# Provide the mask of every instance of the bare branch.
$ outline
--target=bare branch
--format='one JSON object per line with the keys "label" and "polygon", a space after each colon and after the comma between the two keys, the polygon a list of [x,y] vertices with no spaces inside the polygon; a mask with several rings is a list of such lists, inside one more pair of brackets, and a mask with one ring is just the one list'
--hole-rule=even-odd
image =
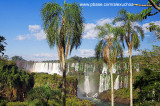
{"label": "bare branch", "polygon": [[140,4],[134,4],[134,6],[138,6],[145,7],[152,7],[152,5],[148,5]]}
{"label": "bare branch", "polygon": [[152,14],[150,13],[149,12],[148,16],[152,16],[155,15],[160,12],[160,11],[158,11]]}
{"label": "bare branch", "polygon": [[148,0],[151,4],[153,7],[159,11],[160,11],[160,7],[157,6],[152,0]]}

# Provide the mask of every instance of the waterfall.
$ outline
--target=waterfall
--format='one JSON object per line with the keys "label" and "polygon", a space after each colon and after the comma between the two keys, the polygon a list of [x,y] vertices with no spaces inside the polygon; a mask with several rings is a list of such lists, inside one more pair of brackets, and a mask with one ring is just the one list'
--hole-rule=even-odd
{"label": "waterfall", "polygon": [[75,71],[78,71],[79,69],[79,63],[75,63],[75,67],[74,65],[75,69]]}
{"label": "waterfall", "polygon": [[99,92],[103,92],[104,91],[103,86],[104,79],[103,78],[103,74],[100,74],[100,78],[99,87]]}
{"label": "waterfall", "polygon": [[112,65],[113,74],[116,73],[117,69],[116,71],[116,65]]}
{"label": "waterfall", "polygon": [[104,92],[102,91],[106,90],[110,89],[110,75],[104,74],[100,74],[100,78],[99,87],[99,92]]}
{"label": "waterfall", "polygon": [[117,89],[115,90],[119,89],[119,76],[118,74],[114,84],[114,89]]}
{"label": "waterfall", "polygon": [[28,63],[25,68],[25,69],[30,71],[31,72],[43,73],[54,74],[55,73],[59,75],[62,75],[62,72],[60,68],[60,63],[52,63],[38,62],[39,63],[34,63],[32,64]]}
{"label": "waterfall", "polygon": [[106,74],[108,70],[108,66],[105,64],[103,64],[102,74]]}
{"label": "waterfall", "polygon": [[85,76],[84,88],[84,92],[86,93],[87,97],[90,92],[89,77],[90,76]]}

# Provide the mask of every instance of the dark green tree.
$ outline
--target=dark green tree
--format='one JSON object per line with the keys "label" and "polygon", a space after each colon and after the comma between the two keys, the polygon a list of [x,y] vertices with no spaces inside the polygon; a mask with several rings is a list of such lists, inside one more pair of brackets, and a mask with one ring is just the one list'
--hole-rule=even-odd
{"label": "dark green tree", "polygon": [[52,48],[56,45],[60,62],[61,65],[63,70],[63,83],[62,90],[63,102],[63,106],[67,105],[66,104],[65,100],[66,96],[66,91],[65,93],[66,85],[66,68],[65,59],[67,58],[68,52],[72,53],[73,48],[77,48],[76,49],[80,46],[81,42],[82,34],[84,26],[83,21],[82,13],[82,9],[78,4],[74,3],[70,4],[65,2],[64,3],[62,7],[58,4],[54,2],[51,2],[44,4],[42,10],[41,8],[41,13],[43,22],[44,30],[47,36],[46,37],[47,40],[50,48]]}
{"label": "dark green tree", "polygon": [[159,106],[155,104],[155,103],[160,101],[159,99],[160,99],[160,73],[155,71],[153,71],[149,69],[144,68],[146,69],[142,70],[141,70],[138,76],[136,76],[134,84],[134,89],[138,89],[139,93],[138,91],[138,99],[135,100],[135,103],[140,106],[140,105],[144,106],[148,105],[153,106]]}
{"label": "dark green tree", "polygon": [[1,36],[0,37],[0,52],[2,55],[3,57],[5,49],[6,46],[4,46],[8,44],[4,41],[6,40],[5,37]]}
{"label": "dark green tree", "polygon": [[122,22],[122,23],[121,27],[125,29],[123,29],[125,32],[125,34],[120,34],[120,39],[123,44],[124,48],[125,47],[124,43],[125,41],[128,48],[129,56],[130,72],[130,105],[133,106],[132,93],[132,56],[131,58],[132,54],[132,49],[136,49],[135,50],[140,46],[140,42],[138,34],[139,36],[140,34],[142,41],[144,37],[144,30],[143,32],[142,27],[136,25],[134,26],[132,25],[136,22],[142,21],[141,20],[140,15],[138,14],[132,14],[123,9],[119,11],[118,14],[118,15],[113,21],[114,25],[117,22]]}
{"label": "dark green tree", "polygon": [[12,59],[14,61],[24,61],[24,59],[20,56],[13,56]]}

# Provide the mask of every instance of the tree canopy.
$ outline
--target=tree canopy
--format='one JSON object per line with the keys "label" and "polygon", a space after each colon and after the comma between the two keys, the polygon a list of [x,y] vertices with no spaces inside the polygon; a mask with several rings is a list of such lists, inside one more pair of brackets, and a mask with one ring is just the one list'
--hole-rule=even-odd
{"label": "tree canopy", "polygon": [[0,52],[3,56],[4,55],[5,47],[7,46],[4,46],[8,44],[4,41],[6,40],[5,37],[1,36],[0,37]]}
{"label": "tree canopy", "polygon": [[[152,16],[155,15],[160,12],[160,1],[158,0],[147,0],[150,1],[146,4],[134,4],[135,6],[148,7],[148,8],[143,10],[140,14],[141,14],[142,18],[146,19],[148,16]],[[156,10],[156,11],[155,12],[155,10]]]}

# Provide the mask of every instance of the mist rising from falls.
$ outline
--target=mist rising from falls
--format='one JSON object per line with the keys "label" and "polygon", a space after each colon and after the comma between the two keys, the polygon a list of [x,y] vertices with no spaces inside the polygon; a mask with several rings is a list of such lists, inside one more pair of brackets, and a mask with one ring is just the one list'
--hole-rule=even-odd
{"label": "mist rising from falls", "polygon": [[89,76],[85,76],[84,88],[84,92],[86,93],[87,97],[90,92],[90,89]]}

